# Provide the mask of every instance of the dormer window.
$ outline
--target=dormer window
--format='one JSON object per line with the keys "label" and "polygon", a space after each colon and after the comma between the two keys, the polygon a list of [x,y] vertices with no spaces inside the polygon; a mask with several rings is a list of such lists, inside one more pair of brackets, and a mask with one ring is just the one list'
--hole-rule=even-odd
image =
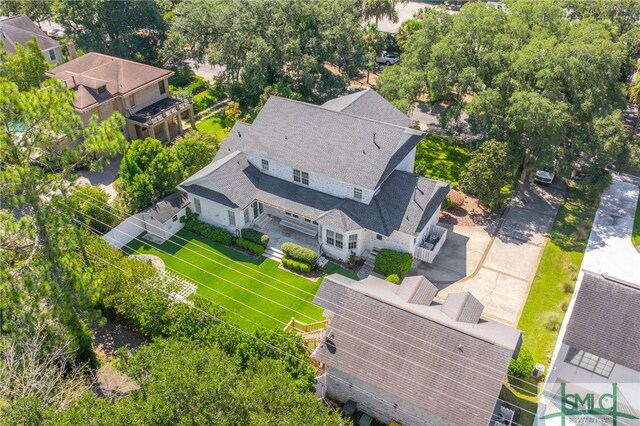
{"label": "dormer window", "polygon": [[263,159],[261,160],[262,170],[265,171],[269,171],[269,161],[265,159]]}
{"label": "dormer window", "polygon": [[300,183],[304,185],[309,186],[309,176],[308,172],[301,171],[297,169],[293,169],[293,178],[294,182]]}
{"label": "dormer window", "polygon": [[97,92],[98,94],[102,94],[102,93],[106,92],[106,86],[102,85],[104,86],[101,86],[97,88]]}
{"label": "dormer window", "polygon": [[362,199],[362,189],[358,188],[354,188],[353,197],[356,200],[361,201]]}

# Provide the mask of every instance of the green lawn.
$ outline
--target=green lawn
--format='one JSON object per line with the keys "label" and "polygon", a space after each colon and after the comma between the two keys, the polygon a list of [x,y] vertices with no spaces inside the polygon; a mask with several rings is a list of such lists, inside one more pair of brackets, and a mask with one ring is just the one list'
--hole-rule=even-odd
{"label": "green lawn", "polygon": [[632,242],[635,247],[636,247],[640,246],[640,197],[638,200],[638,204],[636,208],[635,216],[634,225],[632,233]]}
{"label": "green lawn", "polygon": [[225,116],[224,117],[224,113],[219,113],[203,121],[196,124],[196,129],[208,133],[212,133],[218,137],[220,141],[224,140],[228,134]]}
{"label": "green lawn", "polygon": [[548,329],[551,316],[559,325],[564,317],[565,304],[570,300],[572,288],[576,281],[597,207],[604,184],[591,184],[586,182],[581,184],[572,184],[567,193],[565,200],[560,208],[542,257],[518,326],[525,333],[524,346],[530,350],[536,362],[547,364],[546,354],[552,352],[557,336],[557,331]]}
{"label": "green lawn", "polygon": [[454,141],[447,137],[434,134],[430,134],[422,140],[418,146],[416,151],[415,172],[430,178],[436,179],[451,183],[456,187],[458,184],[460,174],[464,169],[466,164],[470,158],[470,152],[469,148],[462,144]]}
{"label": "green lawn", "polygon": [[216,86],[211,86],[203,91],[193,96],[194,106],[194,111],[196,114],[213,105],[220,100],[224,96]]}
{"label": "green lawn", "polygon": [[[168,269],[174,271],[198,284],[198,293],[208,298],[226,309],[226,319],[236,323],[245,330],[257,329],[256,322],[268,328],[283,327],[293,317],[302,322],[312,322],[324,319],[321,314],[323,309],[311,303],[322,279],[312,281],[278,268],[279,263],[263,257],[256,259],[239,252],[234,249],[218,244],[185,230],[181,230],[174,237],[160,245],[134,240],[124,250],[128,253],[140,253],[156,255],[163,259]],[[326,266],[326,273],[338,273],[357,279],[355,274],[331,263]],[[176,236],[186,239],[186,243]]]}

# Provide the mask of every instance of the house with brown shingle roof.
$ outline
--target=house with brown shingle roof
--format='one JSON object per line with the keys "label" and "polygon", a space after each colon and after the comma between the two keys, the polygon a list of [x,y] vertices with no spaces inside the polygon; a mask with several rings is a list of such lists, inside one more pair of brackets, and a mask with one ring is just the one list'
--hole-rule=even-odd
{"label": "house with brown shingle roof", "polygon": [[63,81],[67,87],[75,92],[74,109],[86,124],[92,115],[97,115],[100,120],[105,119],[118,110],[126,119],[124,133],[128,140],[150,137],[169,142],[184,131],[184,121],[189,120],[192,127],[194,126],[193,106],[191,100],[179,99],[171,95],[167,79],[174,74],[172,71],[103,54],[91,52],[74,59],[47,72],[47,75]]}
{"label": "house with brown shingle roof", "polygon": [[17,45],[25,47],[28,41],[35,39],[39,48],[48,62],[52,64],[65,62],[62,53],[60,43],[50,37],[31,20],[25,14],[8,17],[0,17],[0,38],[2,46],[12,54],[15,54]]}

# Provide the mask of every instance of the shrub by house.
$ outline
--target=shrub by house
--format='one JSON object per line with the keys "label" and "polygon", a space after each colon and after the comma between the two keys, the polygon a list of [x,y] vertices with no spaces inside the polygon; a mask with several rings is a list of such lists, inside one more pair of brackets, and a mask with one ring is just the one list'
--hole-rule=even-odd
{"label": "shrub by house", "polygon": [[237,238],[236,240],[236,244],[237,246],[245,249],[256,255],[261,255],[265,252],[265,247],[263,245],[255,243],[246,239],[242,238]]}
{"label": "shrub by house", "polygon": [[309,264],[304,262],[298,261],[287,256],[285,256],[281,259],[282,265],[289,269],[303,273],[307,273],[311,272],[312,266]]}
{"label": "shrub by house", "polygon": [[281,250],[291,259],[306,263],[310,265],[314,264],[318,256],[316,252],[312,250],[298,245],[290,242],[286,242],[281,245]]}
{"label": "shrub by house", "polygon": [[269,236],[257,230],[249,228],[243,228],[241,231],[241,237],[244,239],[263,246],[265,248],[268,244],[269,240]]}
{"label": "shrub by house", "polygon": [[374,267],[374,271],[384,276],[397,275],[400,279],[408,274],[412,264],[413,258],[410,253],[405,253],[389,249],[382,249],[376,257]]}
{"label": "shrub by house", "polygon": [[199,214],[191,212],[189,208],[187,208],[187,213],[181,220],[185,222],[184,228],[192,232],[219,243],[226,245],[232,245],[235,236],[230,232],[224,229],[213,226],[200,221],[197,218]]}

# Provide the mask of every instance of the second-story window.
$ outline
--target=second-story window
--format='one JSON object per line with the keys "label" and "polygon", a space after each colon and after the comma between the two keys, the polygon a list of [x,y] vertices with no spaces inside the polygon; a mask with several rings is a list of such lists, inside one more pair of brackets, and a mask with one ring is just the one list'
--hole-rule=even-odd
{"label": "second-story window", "polygon": [[309,176],[308,172],[304,172],[296,169],[293,169],[293,178],[294,182],[300,183],[307,186],[309,185]]}
{"label": "second-story window", "polygon": [[353,197],[355,199],[361,201],[362,199],[362,189],[358,188],[354,188]]}
{"label": "second-story window", "polygon": [[49,50],[49,56],[51,61],[55,61],[56,59],[55,51],[52,49],[53,50]]}
{"label": "second-story window", "polygon": [[97,88],[97,93],[100,94],[104,93],[106,90],[106,86],[101,86]]}
{"label": "second-story window", "polygon": [[164,94],[166,91],[165,83],[164,80],[162,80],[158,82],[159,89],[160,95]]}
{"label": "second-story window", "polygon": [[265,159],[262,159],[262,170],[265,171],[269,171],[269,161]]}
{"label": "second-story window", "polygon": [[135,101],[135,97],[133,94],[129,96],[129,105],[130,107],[134,107],[136,105]]}

